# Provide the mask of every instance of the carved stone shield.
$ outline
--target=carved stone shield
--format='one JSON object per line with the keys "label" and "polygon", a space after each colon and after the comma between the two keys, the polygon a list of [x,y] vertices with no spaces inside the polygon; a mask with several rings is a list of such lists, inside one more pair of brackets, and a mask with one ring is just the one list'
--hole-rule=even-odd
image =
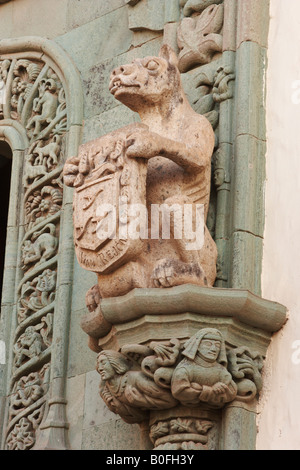
{"label": "carved stone shield", "polygon": [[143,240],[139,238],[132,239],[129,235],[127,229],[129,222],[126,212],[128,208],[134,204],[146,206],[146,185],[147,161],[142,158],[135,159],[126,157],[126,142],[130,134],[144,125],[138,124],[132,124],[81,146],[79,152],[79,172],[74,185],[76,189],[74,200],[74,236],[76,253],[79,264],[85,269],[98,273],[110,273],[139,254],[143,248]]}

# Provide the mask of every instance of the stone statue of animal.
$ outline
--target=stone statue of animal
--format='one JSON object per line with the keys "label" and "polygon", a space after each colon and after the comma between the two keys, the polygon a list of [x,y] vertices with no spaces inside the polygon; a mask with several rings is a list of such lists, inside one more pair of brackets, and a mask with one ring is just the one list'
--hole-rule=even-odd
{"label": "stone statue of animal", "polygon": [[[149,214],[153,205],[166,205],[184,209],[187,204],[194,209],[198,205],[203,207],[204,225],[203,244],[196,249],[188,249],[190,240],[184,235],[176,238],[172,229],[170,239],[154,239],[150,237],[144,241],[144,249],[121,266],[111,272],[98,273],[98,285],[101,297],[124,295],[134,287],[168,287],[188,283],[211,287],[215,282],[217,252],[215,244],[205,224],[209,205],[211,173],[211,160],[215,139],[213,130],[207,119],[193,110],[186,97],[181,82],[177,56],[169,46],[163,45],[158,56],[135,59],[132,63],[118,67],[111,74],[109,89],[115,98],[129,108],[139,114],[142,124],[138,123],[128,126],[125,147],[126,158],[147,161],[146,195],[147,207]],[[80,152],[78,156],[67,160],[64,169],[65,183],[72,186],[76,177],[80,172]],[[87,303],[94,309],[95,289],[91,289],[91,299],[87,294]],[[82,171],[82,178],[89,171]]]}

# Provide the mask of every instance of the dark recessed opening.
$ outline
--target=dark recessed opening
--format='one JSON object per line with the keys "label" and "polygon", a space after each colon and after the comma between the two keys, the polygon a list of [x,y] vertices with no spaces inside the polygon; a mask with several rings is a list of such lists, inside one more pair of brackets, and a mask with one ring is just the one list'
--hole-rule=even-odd
{"label": "dark recessed opening", "polygon": [[12,158],[12,152],[10,147],[5,141],[0,141],[0,300],[2,296],[2,288],[4,271],[5,249],[6,245],[7,229],[8,212],[9,204],[10,184],[11,180]]}

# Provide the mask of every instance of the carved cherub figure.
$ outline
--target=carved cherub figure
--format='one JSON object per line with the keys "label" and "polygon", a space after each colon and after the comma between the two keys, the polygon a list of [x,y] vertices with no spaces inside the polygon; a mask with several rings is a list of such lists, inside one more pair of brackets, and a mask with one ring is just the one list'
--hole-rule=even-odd
{"label": "carved cherub figure", "polygon": [[191,338],[185,344],[182,353],[185,357],[177,366],[173,374],[171,388],[173,396],[186,406],[198,406],[200,402],[204,402],[214,407],[218,407],[233,400],[237,393],[237,387],[227,369],[227,358],[225,348],[225,344],[221,334],[217,329],[211,328],[205,328],[200,330]]}
{"label": "carved cherub figure", "polygon": [[[178,220],[175,213],[171,213],[170,238],[149,236],[144,242],[142,250],[132,250],[131,257],[124,257],[123,266],[120,261],[117,269],[109,267],[105,270],[96,269],[102,258],[99,250],[94,258],[85,250],[79,260],[85,268],[92,270],[98,274],[98,283],[101,297],[124,295],[135,287],[169,287],[191,282],[203,286],[212,286],[215,280],[217,251],[216,246],[206,226],[206,221],[210,194],[211,160],[215,139],[213,130],[207,119],[193,110],[188,101],[182,88],[177,56],[169,46],[163,45],[158,57],[148,57],[135,60],[131,63],[117,68],[112,72],[109,88],[116,99],[140,115],[141,123],[133,124],[111,134],[110,138],[122,143],[122,163],[125,169],[127,160],[136,160],[141,166],[147,162],[146,191],[146,203],[150,226],[153,206],[177,207],[178,213],[183,214],[187,205],[195,211],[197,205],[202,205],[204,222],[203,227],[203,243],[195,248],[189,249],[190,238],[183,232],[181,237],[175,236],[174,220]],[[98,156],[103,154],[101,146],[106,145],[109,140],[106,136],[92,142],[90,146],[84,145],[78,156],[69,159],[64,168],[65,184],[76,187],[77,194],[83,194],[84,188],[91,187],[92,175],[98,171],[95,162],[99,160],[99,167],[106,170],[106,178],[110,178],[108,171],[112,172],[112,154],[110,160],[100,161]],[[84,239],[84,230],[97,218],[92,216],[79,226],[77,238]],[[83,211],[82,206],[75,204],[75,211]],[[127,190],[121,176],[122,191]],[[140,190],[137,183],[132,191]],[[185,221],[182,214],[180,222],[184,225]],[[89,305],[94,305],[93,300],[88,300]],[[92,201],[91,192],[87,200]],[[113,254],[111,249],[106,258]],[[121,249],[120,245],[114,250]]]}

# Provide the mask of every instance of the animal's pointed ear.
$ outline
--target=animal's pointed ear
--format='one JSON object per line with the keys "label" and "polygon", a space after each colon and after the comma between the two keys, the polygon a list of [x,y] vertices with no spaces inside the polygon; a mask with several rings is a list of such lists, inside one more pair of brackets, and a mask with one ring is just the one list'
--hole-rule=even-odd
{"label": "animal's pointed ear", "polygon": [[159,57],[163,58],[169,62],[172,65],[178,68],[178,58],[174,50],[167,44],[163,44],[160,49],[159,56]]}

